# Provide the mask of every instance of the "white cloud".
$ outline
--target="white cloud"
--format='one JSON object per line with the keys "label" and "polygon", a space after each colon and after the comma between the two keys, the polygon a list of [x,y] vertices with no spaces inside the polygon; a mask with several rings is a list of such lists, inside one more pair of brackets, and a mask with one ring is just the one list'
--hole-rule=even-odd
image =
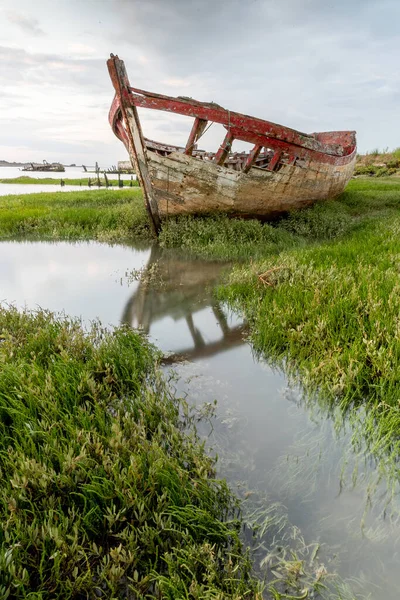
{"label": "white cloud", "polygon": [[[400,77],[398,69],[400,41],[397,25],[400,15],[400,4],[395,0],[337,0],[333,3],[322,3],[316,0],[282,0],[278,3],[271,0],[230,0],[228,11],[226,2],[169,0],[115,0],[108,2],[69,0],[43,0],[34,4],[29,0],[19,0],[17,12],[13,0],[2,0],[4,19],[0,20],[0,77],[2,84],[0,98],[0,128],[3,146],[9,147],[10,159],[25,148],[23,159],[55,158],[75,162],[93,163],[96,159],[111,163],[125,157],[126,151],[111,133],[107,117],[113,94],[105,63],[111,51],[124,59],[133,86],[173,95],[186,95],[203,100],[214,101],[231,109],[282,123],[300,130],[357,129],[360,150],[399,145],[398,107],[400,103]],[[190,119],[176,120],[166,112],[142,111],[144,133],[151,138],[182,145],[191,125]],[[204,141],[211,150],[220,143],[220,131],[213,127]]]}
{"label": "white cloud", "polygon": [[39,21],[35,18],[29,17],[18,12],[9,11],[5,13],[8,21],[16,25],[26,33],[35,36],[42,36],[46,34],[39,25]]}

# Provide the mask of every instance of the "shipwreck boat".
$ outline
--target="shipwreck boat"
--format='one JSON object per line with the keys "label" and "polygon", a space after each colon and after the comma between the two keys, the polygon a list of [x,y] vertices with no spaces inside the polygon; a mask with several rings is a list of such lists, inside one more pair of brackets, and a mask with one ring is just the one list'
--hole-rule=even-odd
{"label": "shipwreck boat", "polygon": [[24,171],[31,171],[52,172],[65,172],[65,168],[62,164],[58,163],[49,163],[45,160],[43,160],[43,163],[29,163],[26,167],[21,170]]}
{"label": "shipwreck boat", "polygon": [[[131,87],[123,61],[112,55],[106,64],[116,93],[109,114],[110,124],[116,136],[124,143],[141,184],[154,231],[158,234],[162,219],[171,215],[188,214],[200,215],[222,213],[234,216],[268,218],[336,196],[342,192],[352,175],[356,158],[356,136],[354,131],[338,131],[307,134],[267,121],[228,110],[214,103],[201,102],[187,97],[171,97]],[[166,111],[195,118],[185,148],[147,140],[143,135],[137,107]],[[197,142],[212,123],[222,124],[226,130],[225,137],[216,153],[197,150]],[[232,153],[233,140],[248,142],[254,145],[249,153]]]}

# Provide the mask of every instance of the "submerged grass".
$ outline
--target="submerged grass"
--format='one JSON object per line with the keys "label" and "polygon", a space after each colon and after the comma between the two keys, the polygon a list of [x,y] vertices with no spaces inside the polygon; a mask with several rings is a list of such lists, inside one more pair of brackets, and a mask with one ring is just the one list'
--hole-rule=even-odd
{"label": "submerged grass", "polygon": [[144,208],[140,188],[133,188],[128,190],[100,190],[11,195],[7,196],[0,196],[0,239],[8,239],[22,237],[26,239],[93,239],[101,241],[124,241],[134,238],[150,238],[148,219]]}
{"label": "submerged grass", "polygon": [[174,398],[157,376],[154,349],[138,334],[128,329],[104,330],[96,324],[86,333],[77,321],[57,319],[48,312],[27,313],[0,306],[0,471],[2,482],[0,493],[0,597],[7,598],[67,599],[72,598],[261,598],[259,584],[252,578],[249,557],[243,550],[239,535],[238,504],[225,483],[215,479],[214,462],[207,454],[196,433],[195,422],[199,415],[192,412],[184,401]]}

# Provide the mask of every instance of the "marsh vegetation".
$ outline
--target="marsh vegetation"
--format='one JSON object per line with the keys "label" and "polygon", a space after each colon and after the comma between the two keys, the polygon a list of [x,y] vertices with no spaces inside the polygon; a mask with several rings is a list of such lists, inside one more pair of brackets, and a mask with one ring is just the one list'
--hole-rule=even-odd
{"label": "marsh vegetation", "polygon": [[[92,175],[91,177],[79,178],[60,177],[56,178],[49,177],[47,178],[43,177],[39,178],[27,176],[21,176],[13,178],[4,178],[0,179],[0,184],[33,185],[59,185],[62,180],[63,185],[82,186],[87,186],[90,180],[91,185],[96,186],[98,181],[97,175]],[[118,179],[114,179],[110,177],[107,177],[107,182],[102,174],[99,174],[99,179],[102,187],[104,187],[108,184],[110,186],[118,186],[119,182]],[[132,179],[128,180],[121,180],[122,185],[126,187],[138,187],[139,184],[137,180]]]}
{"label": "marsh vegetation", "polygon": [[[76,597],[89,591],[109,597],[133,589],[138,594],[156,592],[163,597],[256,597],[261,588],[250,575],[250,557],[242,548],[239,531],[248,516],[239,515],[237,502],[225,483],[215,480],[215,464],[196,435],[193,413],[161,381],[154,363],[157,353],[142,337],[126,329],[106,332],[97,326],[86,334],[76,322],[56,320],[46,313],[27,314],[5,309],[0,314],[3,429],[0,442],[8,449],[1,454],[2,477],[10,482],[3,495],[3,563],[8,569],[4,587],[12,597],[26,597],[27,589],[38,589],[43,597]],[[252,347],[270,363],[280,365],[325,412],[353,424],[353,448],[366,445],[389,481],[398,481],[399,378],[399,298],[398,269],[400,218],[400,183],[396,178],[353,180],[340,198],[291,215],[273,223],[231,220],[224,217],[171,219],[164,224],[160,246],[182,250],[187,255],[238,262],[218,291],[218,296],[249,320]],[[109,190],[4,197],[0,199],[0,238],[5,239],[93,239],[116,242],[137,238],[151,240],[140,190],[115,191]],[[278,576],[268,589],[274,598],[300,596],[320,580],[308,579],[305,557],[300,553],[268,558]],[[260,528],[269,521],[265,506],[256,513]],[[146,458],[133,439],[139,426]],[[65,544],[71,544],[81,558],[77,565]],[[165,553],[149,559],[158,543]],[[188,546],[181,544],[186,529],[189,533]],[[77,525],[70,539],[71,517]],[[340,597],[351,597],[346,589]],[[273,538],[281,532],[278,525]]]}
{"label": "marsh vegetation", "polygon": [[0,196],[0,239],[14,239],[12,238],[66,240],[89,239],[114,242],[121,242],[137,238],[150,237],[146,214],[141,197],[140,187],[115,191],[108,189],[86,191],[27,194]]}
{"label": "marsh vegetation", "polygon": [[2,480],[0,496],[0,593],[2,598],[159,597],[171,598],[186,597],[257,597],[260,586],[251,576],[251,564],[241,542],[238,504],[225,482],[215,479],[215,461],[208,456],[196,433],[195,423],[201,417],[184,402],[171,395],[156,370],[157,353],[140,334],[124,328],[106,331],[96,324],[86,333],[77,321],[58,319],[48,312],[22,313],[10,308],[0,308],[0,414],[0,469]]}
{"label": "marsh vegetation", "polygon": [[400,148],[396,148],[391,153],[387,148],[381,151],[377,148],[363,155],[358,155],[355,170],[355,176],[365,176],[384,177],[393,175],[398,176],[400,175]]}

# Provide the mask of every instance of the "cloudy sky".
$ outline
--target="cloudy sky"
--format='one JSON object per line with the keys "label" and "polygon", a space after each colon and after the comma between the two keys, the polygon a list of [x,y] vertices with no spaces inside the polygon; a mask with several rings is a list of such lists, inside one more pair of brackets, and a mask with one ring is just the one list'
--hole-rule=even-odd
{"label": "cloudy sky", "polygon": [[[277,122],[306,132],[346,129],[357,129],[359,151],[400,147],[400,0],[222,0],[0,0],[0,160],[59,160],[66,163],[111,165],[126,157],[125,149],[113,135],[108,124],[107,116],[113,93],[105,63],[111,51],[124,59],[132,86],[172,95],[184,95],[207,101],[214,101],[228,108]],[[191,127],[190,120],[154,111],[145,111],[141,113],[145,136],[170,143],[184,143]],[[215,150],[224,135],[217,125],[212,127],[200,146]]]}

